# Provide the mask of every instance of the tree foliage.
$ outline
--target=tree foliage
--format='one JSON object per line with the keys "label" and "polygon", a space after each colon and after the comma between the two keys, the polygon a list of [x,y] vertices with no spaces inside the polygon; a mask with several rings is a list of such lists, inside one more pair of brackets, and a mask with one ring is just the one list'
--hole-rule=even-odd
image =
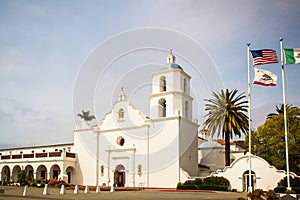
{"label": "tree foliage", "polygon": [[[282,170],[286,170],[285,147],[284,117],[283,106],[276,106],[277,113],[272,113],[267,116],[265,123],[258,127],[257,130],[252,132],[252,153],[263,158],[278,169]],[[287,110],[288,139],[289,155],[289,163],[290,171],[297,173],[299,176],[300,168],[300,108],[288,105],[286,108]],[[248,143],[248,137],[247,135],[245,142],[246,146]]]}
{"label": "tree foliage", "polygon": [[237,89],[230,91],[227,88],[226,91],[223,90],[219,93],[212,92],[213,99],[206,99],[207,104],[205,104],[205,110],[209,112],[204,116],[208,118],[204,123],[204,127],[210,135],[217,134],[218,138],[222,133],[222,137],[225,138],[225,156],[226,166],[230,165],[230,140],[233,136],[233,134],[237,136],[241,137],[241,133],[248,133],[248,118],[246,114],[248,106],[247,105],[247,101],[243,101],[246,95],[242,94],[237,95]]}
{"label": "tree foliage", "polygon": [[84,121],[88,122],[93,120],[94,118],[95,120],[95,116],[91,115],[90,116],[90,111],[86,111],[82,110],[82,114],[80,113],[76,115],[78,116],[84,120]]}
{"label": "tree foliage", "polygon": [[29,179],[27,175],[27,171],[25,170],[20,170],[22,171],[18,172],[18,182],[19,182],[21,186],[23,186],[27,185],[27,183]]}

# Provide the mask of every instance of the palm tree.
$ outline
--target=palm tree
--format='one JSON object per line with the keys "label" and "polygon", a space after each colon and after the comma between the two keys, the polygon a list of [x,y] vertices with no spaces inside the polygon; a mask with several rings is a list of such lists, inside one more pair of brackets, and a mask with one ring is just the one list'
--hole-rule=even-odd
{"label": "palm tree", "polygon": [[233,135],[241,137],[241,133],[247,133],[249,128],[248,125],[248,117],[245,113],[248,107],[247,101],[240,101],[245,97],[244,93],[236,96],[238,90],[229,91],[227,88],[225,92],[222,89],[220,93],[212,92],[213,99],[205,99],[206,102],[208,102],[205,106],[205,110],[209,112],[205,116],[207,118],[203,125],[208,132],[212,137],[216,132],[217,134],[218,138],[222,132],[222,138],[225,138],[225,160],[226,166],[230,166],[230,139]]}
{"label": "palm tree", "polygon": [[[287,116],[291,116],[300,117],[300,115],[299,108],[293,106],[289,104],[286,105]],[[284,104],[280,104],[280,108],[279,106],[276,106],[276,109],[275,109],[277,113],[271,113],[267,115],[267,119],[273,118],[275,116],[279,115],[283,115],[284,113]]]}
{"label": "palm tree", "polygon": [[95,116],[91,115],[90,116],[90,111],[86,111],[86,113],[83,109],[82,112],[82,113],[81,115],[80,113],[76,115],[78,116],[84,120],[84,121],[88,122],[93,120],[94,118],[95,120]]}

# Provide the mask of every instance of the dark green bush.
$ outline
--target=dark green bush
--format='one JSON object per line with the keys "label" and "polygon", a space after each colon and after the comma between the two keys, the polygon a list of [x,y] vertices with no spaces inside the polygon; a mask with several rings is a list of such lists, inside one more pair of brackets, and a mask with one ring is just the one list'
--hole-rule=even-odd
{"label": "dark green bush", "polygon": [[178,182],[177,189],[190,190],[209,190],[224,191],[228,191],[228,187],[230,184],[228,180],[226,178],[222,177],[208,177],[204,179],[203,180],[199,178],[198,178],[194,180],[188,180],[183,184],[179,184]]}
{"label": "dark green bush", "polygon": [[185,181],[186,182],[182,185],[195,185],[195,180],[189,180]]}
{"label": "dark green bush", "polygon": [[220,185],[229,186],[230,184],[230,183],[226,178],[222,177],[208,177],[204,179],[203,182],[204,184],[209,185]]}
{"label": "dark green bush", "polygon": [[[279,181],[276,188],[273,190],[277,193],[286,193],[287,191],[286,192],[287,184],[287,177],[285,177]],[[290,186],[291,186],[293,191],[295,191],[295,193],[300,194],[300,178],[298,177],[294,177],[294,178],[290,176]]]}
{"label": "dark green bush", "polygon": [[195,179],[194,183],[197,185],[199,185],[203,184],[203,180],[199,178]]}
{"label": "dark green bush", "polygon": [[[296,177],[294,178],[290,176],[290,186],[293,187],[300,187],[300,178]],[[287,187],[287,177],[286,177],[282,179],[278,182],[278,187],[282,186]]]}
{"label": "dark green bush", "polygon": [[177,189],[186,190],[207,190],[222,191],[226,191],[228,190],[227,186],[217,185],[184,185],[180,186],[177,186]]}
{"label": "dark green bush", "polygon": [[30,186],[36,187],[37,186],[37,182],[34,178],[32,181],[31,179]]}
{"label": "dark green bush", "polygon": [[28,181],[27,171],[25,170],[21,170],[18,174],[18,182],[19,182],[21,186],[23,186],[27,185]]}

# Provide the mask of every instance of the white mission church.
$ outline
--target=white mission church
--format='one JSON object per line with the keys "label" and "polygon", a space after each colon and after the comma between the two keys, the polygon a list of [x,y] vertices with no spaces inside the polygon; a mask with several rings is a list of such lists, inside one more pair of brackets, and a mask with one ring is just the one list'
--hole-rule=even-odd
{"label": "white mission church", "polygon": [[[175,56],[170,52],[167,61],[168,69],[152,73],[152,91],[149,98],[150,104],[150,117],[146,116],[129,102],[122,88],[118,99],[99,125],[90,127],[85,121],[79,129],[74,130],[74,143],[6,149],[0,149],[0,173],[1,183],[8,182],[17,182],[17,174],[23,168],[36,179],[44,178],[48,180],[55,177],[65,178],[68,183],[76,185],[110,186],[114,184],[120,187],[154,187],[175,188],[178,182],[183,182],[188,179],[192,179],[196,177],[215,176],[223,176],[231,182],[231,188],[240,191],[246,191],[248,184],[248,155],[244,155],[244,150],[232,143],[232,163],[230,167],[225,167],[224,156],[224,145],[207,138],[198,132],[199,125],[196,120],[192,120],[193,99],[190,94],[190,77],[175,61]],[[278,181],[284,177],[286,172],[277,170],[260,157],[253,156],[252,161],[252,172],[254,188],[272,189],[276,186]]]}

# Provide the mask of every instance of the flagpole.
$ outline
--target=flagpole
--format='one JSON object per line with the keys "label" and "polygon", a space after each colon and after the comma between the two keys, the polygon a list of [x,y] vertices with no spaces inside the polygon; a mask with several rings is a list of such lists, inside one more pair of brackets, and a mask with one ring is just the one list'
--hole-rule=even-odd
{"label": "flagpole", "polygon": [[250,92],[251,88],[250,81],[250,45],[252,44],[248,43],[247,42],[247,47],[248,65],[248,114],[249,136],[249,170],[249,183],[248,192],[252,192],[253,191],[252,186],[252,169],[251,152],[251,96]]}
{"label": "flagpole", "polygon": [[285,83],[285,79],[284,66],[283,49],[283,39],[284,38],[280,37],[280,45],[281,57],[282,75],[282,85],[283,97],[284,115],[284,121],[285,139],[286,157],[286,163],[287,181],[287,190],[291,190],[292,189],[290,186],[290,179],[289,162],[288,144],[288,137],[287,120],[286,104],[286,100]]}

